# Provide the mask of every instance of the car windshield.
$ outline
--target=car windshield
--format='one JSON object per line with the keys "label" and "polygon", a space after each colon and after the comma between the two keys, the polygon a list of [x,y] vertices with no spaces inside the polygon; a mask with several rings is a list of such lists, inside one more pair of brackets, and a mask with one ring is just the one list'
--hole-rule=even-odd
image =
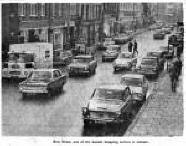
{"label": "car windshield", "polygon": [[72,61],[75,63],[88,63],[92,60],[89,58],[76,58]]}
{"label": "car windshield", "polygon": [[149,52],[148,51],[147,56],[157,57],[161,56],[161,52]]}
{"label": "car windshield", "polygon": [[132,58],[132,54],[130,53],[121,53],[119,56],[119,58]]}
{"label": "car windshield", "polygon": [[94,99],[110,100],[116,99],[117,100],[124,100],[125,97],[126,99],[125,95],[125,91],[123,90],[119,90],[105,89],[96,89],[94,97],[96,97]]}
{"label": "car windshield", "polygon": [[142,85],[142,79],[140,78],[135,78],[125,77],[121,79],[121,83],[126,85],[129,86],[141,87]]}
{"label": "car windshield", "polygon": [[117,47],[113,47],[109,46],[107,49],[107,51],[117,51],[119,49]]}
{"label": "car windshield", "polygon": [[153,58],[143,58],[141,64],[150,65],[156,65],[157,64],[157,60]]}
{"label": "car windshield", "polygon": [[49,81],[52,76],[50,71],[34,71],[30,77],[29,76],[29,80],[34,81]]}

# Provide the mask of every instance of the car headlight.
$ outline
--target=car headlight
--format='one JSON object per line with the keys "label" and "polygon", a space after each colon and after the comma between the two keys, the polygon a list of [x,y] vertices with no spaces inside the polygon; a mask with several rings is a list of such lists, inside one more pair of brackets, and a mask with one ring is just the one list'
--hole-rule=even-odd
{"label": "car headlight", "polygon": [[89,114],[89,111],[87,107],[83,107],[82,110],[83,115],[85,116]]}
{"label": "car headlight", "polygon": [[157,71],[157,68],[153,68],[152,71]]}

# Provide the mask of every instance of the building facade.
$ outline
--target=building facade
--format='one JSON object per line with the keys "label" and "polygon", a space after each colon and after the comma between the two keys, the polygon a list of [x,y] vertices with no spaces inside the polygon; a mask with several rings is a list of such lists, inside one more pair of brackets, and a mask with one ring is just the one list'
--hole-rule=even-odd
{"label": "building facade", "polygon": [[139,27],[142,25],[142,15],[143,11],[142,4],[140,3],[120,3],[119,6],[119,22],[121,23],[120,32],[123,32],[127,30],[134,30],[134,31]]}
{"label": "building facade", "polygon": [[103,31],[106,36],[110,36],[114,35],[117,31],[116,27],[118,26],[114,25],[117,23],[115,23],[118,19],[118,8],[119,4],[117,3],[104,3],[103,5],[103,9],[104,13],[103,15],[104,23],[103,21],[104,25],[103,23],[104,26]]}
{"label": "building facade", "polygon": [[72,39],[68,36],[74,37],[75,23],[74,21],[71,21],[70,16],[70,9],[71,5],[70,4],[62,3],[54,3],[46,4],[48,3],[27,4],[22,3],[18,4],[18,11],[20,23],[19,22],[20,35],[24,37],[24,42],[32,42],[36,41],[45,42],[49,42],[53,43],[55,51],[57,49],[62,49],[66,47],[67,41],[69,41]]}
{"label": "building facade", "polygon": [[83,4],[79,4],[79,34],[79,39],[85,40],[84,41],[87,46],[91,46],[99,42],[101,35],[100,37],[100,33],[102,22],[102,4],[90,3],[87,3]]}

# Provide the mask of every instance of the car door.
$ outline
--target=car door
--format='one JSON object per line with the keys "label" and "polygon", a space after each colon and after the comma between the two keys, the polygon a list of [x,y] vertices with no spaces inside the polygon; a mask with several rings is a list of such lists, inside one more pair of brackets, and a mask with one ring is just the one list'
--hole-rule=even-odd
{"label": "car door", "polygon": [[90,62],[90,66],[91,70],[94,70],[95,66],[96,68],[96,63],[93,56],[92,58],[91,56]]}
{"label": "car door", "polygon": [[144,75],[143,80],[143,85],[142,83],[143,89],[143,93],[145,96],[148,90],[148,81],[146,77]]}
{"label": "car door", "polygon": [[54,70],[53,73],[54,82],[53,80],[54,88],[57,89],[60,85],[60,72],[58,70]]}

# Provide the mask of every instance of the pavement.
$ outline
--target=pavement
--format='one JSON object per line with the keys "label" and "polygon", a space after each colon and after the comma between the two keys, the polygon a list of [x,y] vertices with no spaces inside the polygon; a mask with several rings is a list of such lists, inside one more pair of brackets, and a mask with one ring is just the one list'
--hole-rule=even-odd
{"label": "pavement", "polygon": [[126,134],[125,132],[125,136],[183,136],[183,124],[184,126],[183,111],[183,73],[181,74],[179,78],[179,82],[177,88],[176,93],[171,92],[169,75],[166,73],[163,78],[160,78],[160,80],[157,85],[157,89],[154,89],[154,93],[150,96],[149,97],[147,101],[138,113],[133,121],[133,122],[128,128]]}

